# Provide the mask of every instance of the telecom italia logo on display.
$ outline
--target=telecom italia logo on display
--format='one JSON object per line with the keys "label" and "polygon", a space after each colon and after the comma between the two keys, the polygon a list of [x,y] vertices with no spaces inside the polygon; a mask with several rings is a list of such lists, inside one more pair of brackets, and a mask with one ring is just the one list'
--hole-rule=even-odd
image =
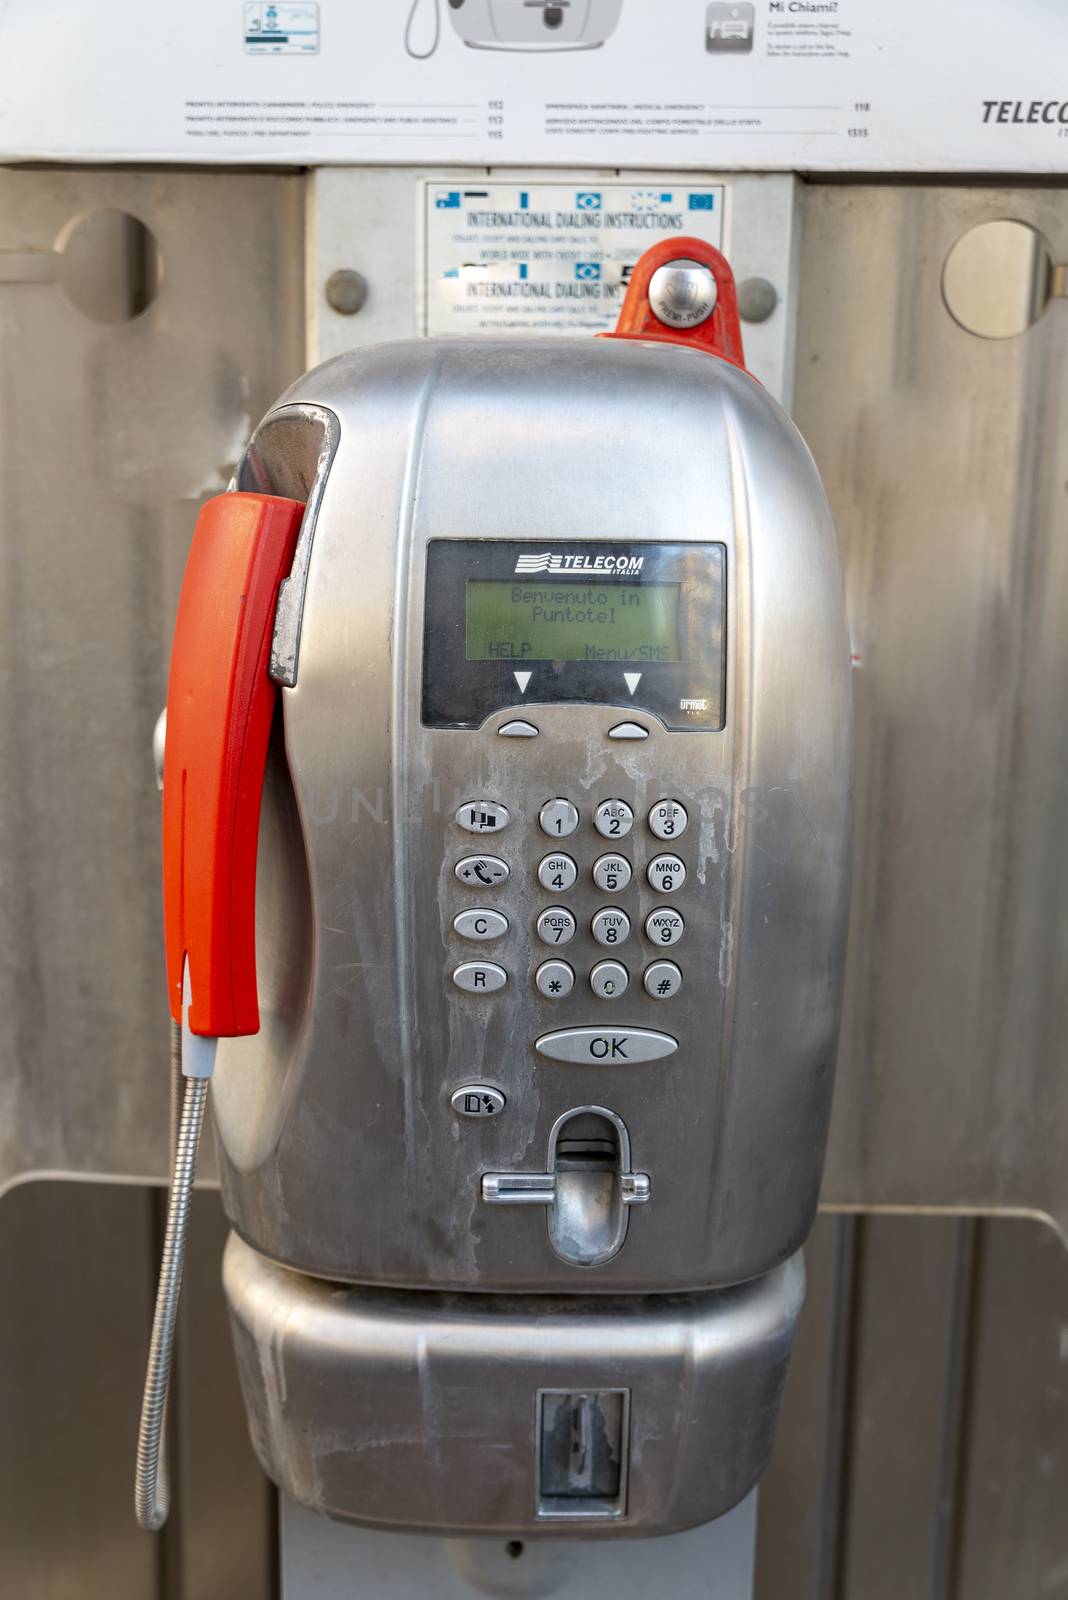
{"label": "telecom italia logo on display", "polygon": [[599,554],[592,558],[584,555],[559,555],[548,552],[517,556],[514,575],[528,575],[546,572],[606,573],[637,574],[643,569],[644,556],[632,557]]}

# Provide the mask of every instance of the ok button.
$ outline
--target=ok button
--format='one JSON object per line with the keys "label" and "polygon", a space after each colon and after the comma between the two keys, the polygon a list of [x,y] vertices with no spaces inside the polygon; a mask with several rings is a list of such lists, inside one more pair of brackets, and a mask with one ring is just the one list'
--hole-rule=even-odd
{"label": "ok button", "polygon": [[559,1062],[600,1064],[646,1062],[669,1056],[678,1049],[678,1041],[670,1035],[647,1029],[610,1029],[585,1027],[560,1030],[542,1035],[535,1040],[535,1049],[542,1057]]}

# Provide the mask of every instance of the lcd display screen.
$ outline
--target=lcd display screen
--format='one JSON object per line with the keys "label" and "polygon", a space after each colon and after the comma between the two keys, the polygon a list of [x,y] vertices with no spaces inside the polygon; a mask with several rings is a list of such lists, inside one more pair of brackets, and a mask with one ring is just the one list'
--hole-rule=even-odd
{"label": "lcd display screen", "polygon": [[680,584],[676,583],[628,583],[575,581],[503,581],[478,579],[467,581],[465,652],[467,661],[576,661],[650,664],[681,661],[679,633]]}

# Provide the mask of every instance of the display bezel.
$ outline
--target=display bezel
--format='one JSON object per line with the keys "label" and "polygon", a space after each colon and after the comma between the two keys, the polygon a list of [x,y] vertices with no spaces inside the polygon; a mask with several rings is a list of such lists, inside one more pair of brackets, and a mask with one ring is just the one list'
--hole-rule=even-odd
{"label": "display bezel", "polygon": [[[474,729],[499,710],[519,705],[562,704],[625,706],[651,713],[672,731],[719,731],[724,727],[727,629],[726,545],[716,541],[603,541],[589,542],[458,538],[439,537],[427,544],[422,677],[422,722],[428,727]],[[679,637],[684,660],[629,665],[617,661],[469,660],[466,655],[467,582],[473,580],[592,585],[598,582],[679,586]],[[515,572],[517,561],[541,558],[587,561],[590,567]],[[639,683],[632,694],[623,674],[640,670]],[[519,690],[515,671],[531,673],[525,692]],[[619,566],[641,564],[637,572]]]}

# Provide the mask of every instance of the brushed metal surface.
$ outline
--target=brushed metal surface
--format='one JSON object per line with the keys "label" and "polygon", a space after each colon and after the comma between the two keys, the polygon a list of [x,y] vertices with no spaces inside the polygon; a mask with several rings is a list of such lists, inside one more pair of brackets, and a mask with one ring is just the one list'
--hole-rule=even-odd
{"label": "brushed metal surface", "polygon": [[1068,302],[1054,298],[1039,321],[1018,338],[990,340],[967,333],[946,311],[941,292],[942,264],[958,237],[982,221],[1011,216],[1038,228],[1059,261],[1068,257],[1068,191],[1049,189],[826,186],[807,192],[795,412],[827,484],[846,564],[848,609],[856,654],[857,804],[854,892],[837,1092],[823,1200],[836,1206],[1042,1211],[1068,1232],[1068,1074],[1064,1069],[1068,1016],[1068,722],[1062,708],[1068,669],[1068,541],[1064,536],[1068,451]]}
{"label": "brushed metal surface", "polygon": [[[611,1298],[419,1293],[337,1286],[272,1265],[233,1234],[226,1247],[223,1275],[254,1447],[264,1468],[284,1492],[316,1512],[385,1529],[608,1539],[676,1531],[710,1520],[743,1500],[766,1466],[805,1283],[800,1255],[754,1282],[700,1295]],[[535,1402],[539,1389],[583,1390],[630,1389],[630,1467],[624,1515],[589,1521],[538,1515]]]}
{"label": "brushed metal surface", "polygon": [[465,1600],[488,1596],[506,1600],[617,1600],[621,1594],[657,1592],[678,1600],[752,1600],[753,1548],[758,1523],[756,1493],[715,1523],[684,1533],[615,1546],[593,1541],[536,1542],[481,1538],[456,1540],[390,1533],[326,1521],[286,1498],[281,1505],[282,1597],[286,1600],[410,1600],[429,1595],[435,1600]]}
{"label": "brushed metal surface", "polygon": [[170,1438],[174,1500],[171,1520],[162,1536],[140,1532],[132,1516],[133,1458],[163,1219],[159,1193],[133,1185],[36,1182],[17,1186],[0,1201],[0,1590],[11,1600],[270,1600],[276,1568],[274,1494],[250,1448],[219,1275],[219,1260],[227,1230],[217,1193],[195,1195],[173,1390]]}
{"label": "brushed metal surface", "polygon": [[1068,1315],[1068,1259],[1053,1228],[1033,1218],[821,1217],[806,1248],[808,1290],[787,1385],[775,1452],[760,1489],[756,1600],[899,1600],[905,1595],[934,1600],[1027,1600],[1068,1591],[1068,1378],[1064,1329]]}
{"label": "brushed metal surface", "polygon": [[83,170],[0,170],[0,249],[50,252],[74,217],[106,207],[140,217],[156,237],[163,265],[157,298],[134,320],[101,324],[80,313],[56,281],[0,282],[0,772],[0,1189],[31,1173],[163,1177],[167,1142],[166,1018],[160,910],[159,803],[152,771],[152,730],[164,700],[171,627],[185,555],[201,496],[224,489],[253,422],[301,365],[301,181],[297,175]]}
{"label": "brushed metal surface", "polygon": [[[636,1169],[651,1175],[653,1199],[632,1217],[625,1249],[581,1278],[582,1290],[690,1289],[748,1279],[797,1250],[814,1212],[831,1086],[848,867],[850,755],[847,649],[833,532],[809,455],[783,413],[746,374],[684,349],[592,341],[400,343],[339,358],[299,382],[282,403],[320,406],[340,418],[340,440],[321,500],[309,559],[296,687],[282,693],[288,771],[273,762],[260,860],[257,940],[262,966],[260,1036],[221,1043],[214,1098],[228,1212],[241,1234],[273,1259],[333,1279],[420,1286],[576,1290],[579,1271],[553,1254],[543,1208],[489,1208],[481,1198],[481,1174],[542,1169],[552,1123],[593,1100],[624,1119]],[[641,744],[608,739],[626,706],[537,706],[538,739],[496,737],[516,708],[503,708],[476,733],[424,728],[419,720],[426,542],[449,537],[723,541],[728,565],[727,728],[722,734],[656,732]],[[674,1000],[658,1004],[637,982],[648,952],[630,941],[631,989],[607,1013],[586,982],[598,949],[585,931],[602,898],[589,873],[604,844],[591,819],[601,799],[625,796],[641,820],[665,793],[684,801],[691,820],[679,846],[690,876],[673,900],[688,922],[678,961],[688,978]],[[477,794],[507,805],[514,820],[491,841],[512,876],[492,892],[514,926],[492,955],[512,976],[498,997],[461,995],[449,976],[462,954],[451,921],[470,896],[452,872],[471,840],[453,821],[457,805]],[[566,900],[584,930],[567,948],[581,981],[560,1005],[538,995],[531,973],[543,954],[532,924],[551,896],[537,888],[534,867],[547,846],[536,817],[551,796],[573,798],[585,820],[566,843],[581,872]],[[666,1061],[598,1067],[539,1062],[533,1041],[554,1027],[608,1024],[669,1030],[681,1048]],[[659,847],[642,822],[626,840],[635,878],[618,900],[637,930],[654,900],[643,870]],[[504,1116],[460,1126],[449,1112],[449,1095],[476,1077],[508,1095]],[[269,480],[268,442],[252,446]]]}

